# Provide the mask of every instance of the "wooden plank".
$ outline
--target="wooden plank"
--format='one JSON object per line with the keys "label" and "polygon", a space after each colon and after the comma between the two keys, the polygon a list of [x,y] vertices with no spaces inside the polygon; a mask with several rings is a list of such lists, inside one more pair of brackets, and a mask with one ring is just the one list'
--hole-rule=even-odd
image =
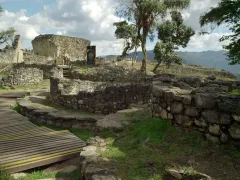
{"label": "wooden plank", "polygon": [[7,107],[3,106],[4,107],[0,107],[0,169],[6,172],[17,172],[41,166],[75,157],[79,157],[82,147],[86,146],[86,143],[75,136],[68,131],[55,131],[51,129],[44,127],[39,127],[30,122],[28,119]]}
{"label": "wooden plank", "polygon": [[10,133],[5,133],[4,135],[0,134],[0,140],[2,139],[9,138],[13,138],[25,135],[35,135],[37,133],[52,132],[53,132],[46,128],[35,127],[35,128],[28,129],[20,131],[18,131]]}
{"label": "wooden plank", "polygon": [[30,154],[26,156],[8,157],[9,158],[0,159],[0,169],[4,168],[5,167],[11,166],[23,163],[27,163],[28,162],[40,160],[45,158],[49,158],[63,154],[72,152],[73,151],[77,151],[81,152],[83,146],[81,145],[75,146],[77,145],[73,145],[70,147],[64,147],[63,149],[59,150],[60,149],[54,150],[44,150],[41,152],[34,152],[34,154]]}
{"label": "wooden plank", "polygon": [[64,142],[61,144],[52,144],[47,146],[43,146],[38,148],[28,150],[25,152],[17,152],[15,153],[13,152],[9,154],[3,154],[1,155],[0,164],[2,164],[18,160],[22,160],[28,158],[42,156],[48,154],[56,153],[57,152],[61,152],[65,150],[70,150],[75,148],[76,147],[80,147],[80,148],[84,146],[84,144],[83,142],[81,147],[81,144],[77,141],[73,141],[71,142]]}
{"label": "wooden plank", "polygon": [[70,133],[61,133],[59,134],[46,134],[42,136],[32,137],[22,139],[12,140],[4,141],[0,142],[0,145],[3,146],[5,145],[8,146],[12,144],[23,144],[27,142],[34,143],[32,144],[37,143],[38,143],[42,140],[47,141],[51,139],[58,139],[62,138],[67,139],[79,139],[79,138],[75,136]]}
{"label": "wooden plank", "polygon": [[8,173],[13,173],[20,172],[31,169],[38,167],[39,167],[50,164],[74,158],[80,156],[80,153],[78,152],[70,154],[66,154],[58,156],[52,158],[48,158],[37,161],[26,163],[21,164],[13,166],[3,169],[3,172]]}
{"label": "wooden plank", "polygon": [[5,158],[0,161],[0,164],[3,164],[16,161],[18,160],[22,160],[27,159],[31,157],[32,158],[39,157],[39,156],[51,154],[56,153],[60,153],[64,151],[65,150],[70,150],[76,148],[76,147],[81,148],[85,146],[85,143],[80,144],[79,142],[64,142],[62,146],[68,146],[68,148],[66,148],[62,149],[60,144],[57,144],[55,149],[54,146],[54,145],[42,147],[37,148],[29,150],[25,152],[17,152],[17,151],[11,154],[4,154],[0,157],[3,158]]}
{"label": "wooden plank", "polygon": [[[33,146],[24,146],[20,148],[18,146],[13,148],[14,149],[6,149],[9,150],[5,152],[1,152],[1,157],[3,157],[3,156],[11,154],[11,155],[23,153],[27,153],[33,151],[39,150],[43,148],[55,147],[56,146],[60,144],[62,145],[66,143],[73,143],[77,141],[73,139],[68,140],[70,139],[63,139],[61,140],[54,141],[50,142],[46,142],[41,144],[36,144]],[[82,142],[82,143],[86,144],[83,142]]]}
{"label": "wooden plank", "polygon": [[56,132],[52,132],[44,133],[46,132],[42,133],[36,134],[31,135],[33,134],[27,135],[29,134],[20,137],[8,138],[2,138],[1,137],[0,142],[12,140],[16,140],[26,138],[33,137],[42,136],[40,135],[50,134],[48,135],[53,134],[62,133],[62,131],[54,131]]}
{"label": "wooden plank", "polygon": [[64,141],[64,140],[68,141],[72,140],[76,140],[77,139],[69,138],[54,138],[56,137],[49,139],[43,139],[39,142],[33,143],[35,142],[28,142],[28,141],[12,144],[7,144],[1,145],[0,149],[0,153],[2,153],[8,151],[19,150],[27,148],[37,147],[43,144],[47,143],[51,143],[57,141]]}

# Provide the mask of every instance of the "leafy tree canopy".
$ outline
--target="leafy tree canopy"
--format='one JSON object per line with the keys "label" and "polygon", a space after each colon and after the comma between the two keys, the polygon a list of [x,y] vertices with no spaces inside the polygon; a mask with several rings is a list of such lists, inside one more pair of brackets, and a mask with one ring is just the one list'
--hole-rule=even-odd
{"label": "leafy tree canopy", "polygon": [[[5,43],[9,45],[9,46],[13,46],[9,44],[9,41],[13,41],[14,36],[16,31],[15,29],[11,27],[12,28],[10,28],[6,30],[0,31],[0,44],[5,44]],[[1,11],[2,13],[3,9],[0,5],[0,13]]]}
{"label": "leafy tree canopy", "polygon": [[[240,64],[240,0],[222,0],[218,5],[217,7],[213,8],[202,16],[200,18],[200,24],[202,27],[209,24],[212,24],[216,26],[225,25],[233,32],[233,34],[228,36],[224,36],[219,40],[222,41],[229,40],[230,44],[222,47],[228,51],[228,53],[227,54],[231,65],[238,64]],[[215,27],[211,28],[214,29]]]}
{"label": "leafy tree canopy", "polygon": [[140,43],[137,37],[136,28],[137,27],[132,24],[130,24],[126,21],[120,21],[122,22],[118,22],[114,23],[114,26],[116,26],[115,36],[119,39],[124,39],[125,41],[125,46],[121,56],[120,59],[128,55],[129,51],[133,50],[135,47],[135,51],[137,51],[138,46],[139,48],[139,43]]}
{"label": "leafy tree canopy", "polygon": [[163,63],[167,64],[168,66],[172,64],[172,63],[181,64],[182,60],[175,52],[179,47],[181,47],[185,48],[187,45],[190,39],[195,33],[193,29],[183,24],[183,19],[181,13],[177,11],[173,11],[169,14],[171,14],[171,20],[168,20],[164,23],[158,26],[158,37],[159,41],[154,48],[155,58],[158,62],[153,71],[156,71],[160,64]]}
{"label": "leafy tree canopy", "polygon": [[117,9],[117,12],[118,16],[125,18],[125,19],[134,24],[136,28],[137,38],[140,42],[142,50],[143,56],[144,57],[142,63],[141,71],[146,73],[146,63],[147,59],[146,46],[147,38],[150,38],[150,40],[153,40],[154,38],[153,34],[157,25],[159,18],[164,18],[170,10],[177,9],[183,9],[189,6],[190,2],[190,0],[130,0],[125,3],[121,4]]}

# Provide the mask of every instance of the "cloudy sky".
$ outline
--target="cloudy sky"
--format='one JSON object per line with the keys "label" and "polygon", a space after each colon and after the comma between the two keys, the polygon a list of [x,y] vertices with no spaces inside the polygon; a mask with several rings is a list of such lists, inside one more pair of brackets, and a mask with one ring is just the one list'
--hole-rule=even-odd
{"label": "cloudy sky", "polygon": [[[114,32],[115,30],[112,24],[121,20],[114,15],[115,9],[117,6],[117,0],[0,0],[0,5],[5,9],[0,18],[0,31],[13,26],[21,36],[24,44],[24,48],[31,48],[31,41],[36,36],[40,34],[53,34],[66,35],[86,38],[92,41],[92,45],[97,45],[97,55],[120,54],[122,50],[123,46],[122,40],[117,40],[114,36]],[[222,50],[222,45],[218,40],[222,35],[230,33],[226,28],[218,28],[208,35],[201,36],[197,35],[193,36],[187,48],[180,50],[187,51]],[[199,18],[202,13],[217,5],[220,0],[192,0],[191,5],[188,9],[183,11],[183,16],[186,24],[192,26],[197,32],[201,30],[199,24]],[[148,50],[152,50],[156,42],[148,42],[147,47]]]}

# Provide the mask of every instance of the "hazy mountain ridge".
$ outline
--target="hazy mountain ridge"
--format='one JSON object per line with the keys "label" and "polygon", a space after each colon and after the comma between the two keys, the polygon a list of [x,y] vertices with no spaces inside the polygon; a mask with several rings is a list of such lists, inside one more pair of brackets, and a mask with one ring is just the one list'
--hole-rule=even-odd
{"label": "hazy mountain ridge", "polygon": [[[229,71],[235,74],[240,77],[240,65],[228,65],[229,61],[227,60],[226,51],[205,51],[201,52],[178,52],[179,55],[183,58],[183,62],[184,64],[195,65],[199,65],[208,67],[212,68],[223,69],[227,71]],[[148,59],[150,60],[154,60],[154,55],[153,50],[149,50],[151,51],[147,51]],[[138,52],[138,56],[137,60],[140,61],[141,61],[143,57],[141,52]],[[134,53],[131,53],[127,56],[132,58]],[[108,55],[110,56],[105,56],[108,58],[116,57],[117,56]]]}

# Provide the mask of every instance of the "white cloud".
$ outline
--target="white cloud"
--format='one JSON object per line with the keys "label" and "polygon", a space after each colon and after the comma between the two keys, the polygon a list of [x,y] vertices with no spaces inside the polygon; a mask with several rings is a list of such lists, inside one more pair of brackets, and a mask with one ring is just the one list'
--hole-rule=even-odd
{"label": "white cloud", "polygon": [[31,25],[27,23],[29,17],[26,16],[26,10],[20,10],[20,11],[15,13],[5,10],[0,18],[0,30],[4,30],[10,28],[8,27],[13,27],[15,28],[17,32],[16,33],[21,35],[23,40],[31,40],[36,36],[39,34],[40,29],[41,28],[35,25]]}
{"label": "white cloud", "polygon": [[[115,28],[113,27],[113,23],[121,19],[115,15],[115,9],[118,1],[114,0],[57,0],[53,5],[44,6],[44,8],[41,12],[37,12],[31,16],[26,16],[26,10],[22,10],[18,12],[13,12],[5,11],[0,19],[0,30],[2,30],[12,26],[17,29],[18,33],[22,35],[22,38],[29,41],[39,34],[42,34],[50,32],[54,32],[59,35],[66,35],[85,38],[91,40],[93,45],[97,45],[97,55],[112,54],[121,54],[123,48],[123,44],[122,40],[116,40],[114,34]],[[216,6],[220,0],[192,0],[191,5],[188,9],[183,12],[183,16],[186,24],[192,27],[197,31],[200,31],[199,20],[200,15],[207,11],[212,7]],[[208,49],[217,50],[221,49],[221,44],[218,40],[224,33],[220,31],[209,35],[201,36],[196,35],[192,37],[188,47],[186,50],[195,50]],[[153,49],[155,44],[149,42],[147,49]],[[36,0],[39,1],[44,3],[44,0]]]}

